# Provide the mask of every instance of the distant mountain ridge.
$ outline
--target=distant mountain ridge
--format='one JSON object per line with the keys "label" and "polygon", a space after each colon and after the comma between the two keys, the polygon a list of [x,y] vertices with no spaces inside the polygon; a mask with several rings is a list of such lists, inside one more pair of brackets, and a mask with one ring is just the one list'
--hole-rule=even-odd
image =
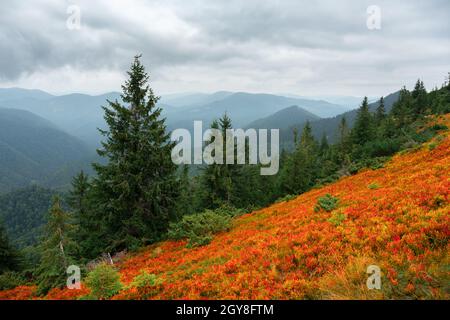
{"label": "distant mountain ridge", "polygon": [[[241,92],[220,91],[210,94],[201,93],[185,94],[176,94],[164,96],[158,104],[163,110],[162,115],[167,118],[168,129],[183,128],[191,129],[194,120],[202,120],[207,127],[212,121],[227,112],[231,118],[235,127],[242,127],[257,119],[263,118],[292,105],[296,105],[305,110],[320,117],[334,116],[348,110],[349,108],[327,102],[300,98],[294,98],[270,94],[260,94]],[[97,128],[105,129],[102,106],[107,106],[107,100],[120,100],[120,93],[112,92],[100,95],[89,95],[77,93],[58,96],[52,95],[39,90],[31,90],[16,88],[0,89],[0,107],[26,110],[51,121],[60,129],[80,139],[89,145],[92,150],[99,146],[101,138]]]}
{"label": "distant mountain ridge", "polygon": [[247,125],[253,121],[266,117],[289,106],[295,105],[319,117],[325,117],[339,114],[349,109],[339,105],[335,105],[324,101],[291,98],[269,94],[257,94],[241,92],[226,95],[225,98],[201,105],[193,105],[170,110],[166,111],[165,115],[167,116],[169,129],[180,128],[191,128],[194,120],[200,120],[209,125],[214,119],[219,118],[222,114],[227,113],[232,120],[235,127],[242,127]]}
{"label": "distant mountain ridge", "polygon": [[99,139],[98,127],[104,128],[103,111],[101,107],[107,104],[106,99],[114,100],[120,98],[120,94],[114,92],[101,95],[93,96],[77,93],[59,96],[50,96],[44,99],[38,99],[34,96],[26,95],[19,97],[8,99],[3,98],[0,102],[0,107],[27,110],[54,123],[60,129],[76,137],[93,146],[96,146]]}
{"label": "distant mountain ridge", "polygon": [[19,88],[13,87],[15,88],[0,88],[0,102],[2,101],[16,99],[31,98],[33,99],[44,100],[52,98],[54,96],[44,91],[35,89],[27,89]]}

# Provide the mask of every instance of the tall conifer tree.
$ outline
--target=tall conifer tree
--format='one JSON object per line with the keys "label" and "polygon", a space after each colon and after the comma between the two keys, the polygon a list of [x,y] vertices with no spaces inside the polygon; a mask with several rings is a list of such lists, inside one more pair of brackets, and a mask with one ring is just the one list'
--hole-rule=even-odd
{"label": "tall conifer tree", "polygon": [[374,132],[372,115],[369,110],[367,97],[364,97],[363,101],[358,111],[354,125],[353,129],[351,131],[352,142],[357,145],[361,146],[372,139],[374,136]]}
{"label": "tall conifer tree", "polygon": [[149,78],[140,60],[140,56],[136,56],[128,74],[128,79],[122,87],[122,102],[117,101],[108,101],[110,107],[104,107],[105,117],[104,117],[109,129],[100,131],[106,139],[102,143],[102,148],[98,150],[98,154],[107,159],[107,164],[94,164],[98,177],[93,181],[99,209],[102,210],[108,234],[108,244],[111,249],[136,248],[141,245],[159,240],[166,231],[170,220],[175,218],[175,201],[178,192],[176,174],[176,166],[171,159],[171,151],[174,145],[166,131],[165,119],[161,117],[161,109],[156,105],[159,97],[155,96],[148,84]]}

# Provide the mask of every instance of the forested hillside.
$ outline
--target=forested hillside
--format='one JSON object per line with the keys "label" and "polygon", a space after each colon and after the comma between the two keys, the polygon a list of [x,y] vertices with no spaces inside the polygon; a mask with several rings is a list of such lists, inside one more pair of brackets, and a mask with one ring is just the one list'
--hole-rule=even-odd
{"label": "forested hillside", "polygon": [[[330,143],[336,143],[339,139],[339,126],[345,118],[346,125],[351,128],[357,116],[357,109],[355,109],[338,115],[334,117],[330,117],[318,120],[311,123],[312,132],[316,139],[320,139],[324,134]],[[287,147],[292,148],[293,142],[293,131],[296,130],[298,131],[302,129],[304,124],[301,122],[293,125],[280,127],[281,130],[280,135],[283,142]],[[389,112],[394,104],[399,98],[399,92],[395,92],[384,97],[384,104],[385,112]],[[379,105],[379,101],[377,101],[369,104],[369,110],[374,113]]]}
{"label": "forested hillside", "polygon": [[89,163],[93,157],[93,153],[79,140],[60,130],[52,123],[27,111],[21,110],[0,108],[0,193],[27,186],[33,183],[45,186],[59,188],[67,187],[73,175],[84,167],[89,167]]}
{"label": "forested hillside", "polygon": [[20,248],[38,244],[43,228],[47,221],[47,213],[50,207],[52,198],[55,194],[55,191],[36,186],[31,186],[26,188],[17,190],[4,195],[0,195],[0,221],[3,221],[6,230],[13,245]]}

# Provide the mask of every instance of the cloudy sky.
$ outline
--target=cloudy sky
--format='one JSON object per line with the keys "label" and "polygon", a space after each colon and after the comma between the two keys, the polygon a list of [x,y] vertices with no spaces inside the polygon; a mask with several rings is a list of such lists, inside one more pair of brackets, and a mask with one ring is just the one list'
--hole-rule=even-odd
{"label": "cloudy sky", "polygon": [[[450,68],[450,0],[420,1],[360,1],[316,1],[284,0],[280,1],[244,0],[117,1],[67,0],[14,1],[0,0],[0,87],[15,86],[42,89],[54,93],[82,92],[95,93],[118,91],[134,55],[142,52],[144,62],[151,74],[152,86],[158,94],[178,92],[210,92],[222,90],[312,95],[327,94],[380,96],[396,90],[403,85],[410,87],[419,76],[429,88],[442,84]],[[367,13],[369,5],[377,5],[380,10],[381,29],[374,29],[377,12]],[[80,29],[72,28],[77,26],[72,4],[80,10]]]}

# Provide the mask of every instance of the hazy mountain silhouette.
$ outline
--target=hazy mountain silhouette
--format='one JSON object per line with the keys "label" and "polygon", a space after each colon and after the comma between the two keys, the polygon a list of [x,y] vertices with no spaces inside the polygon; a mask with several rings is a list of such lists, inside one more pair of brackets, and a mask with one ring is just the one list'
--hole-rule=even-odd
{"label": "hazy mountain silhouette", "polygon": [[24,110],[0,108],[0,192],[2,192],[36,183],[46,186],[58,188],[66,186],[70,181],[71,177],[80,169],[88,165],[88,159],[93,159],[93,153],[78,139],[60,130],[53,124],[47,120]]}
{"label": "hazy mountain silhouette", "polygon": [[270,129],[281,128],[286,128],[291,126],[295,124],[304,123],[307,121],[314,121],[320,119],[319,117],[297,106],[291,106],[281,110],[267,117],[260,119],[256,120],[252,122],[245,127],[249,128],[253,128],[257,129],[264,128]]}

